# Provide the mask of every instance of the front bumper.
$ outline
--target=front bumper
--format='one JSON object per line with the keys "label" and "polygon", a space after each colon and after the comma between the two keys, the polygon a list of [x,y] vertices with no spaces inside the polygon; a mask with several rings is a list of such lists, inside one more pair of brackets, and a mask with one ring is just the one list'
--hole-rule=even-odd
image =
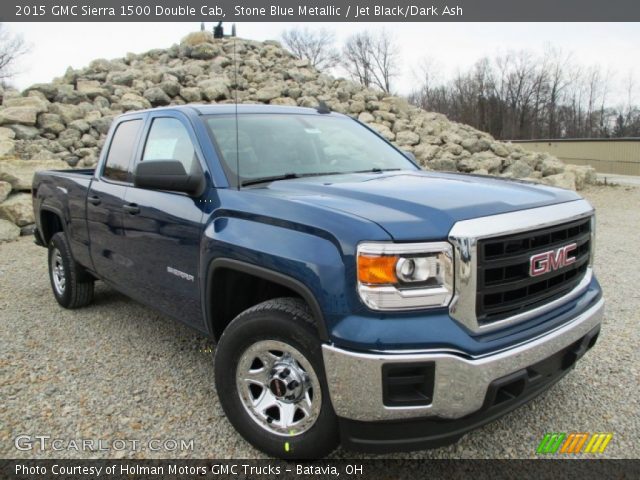
{"label": "front bumper", "polygon": [[[545,334],[521,344],[502,351],[475,358],[468,358],[457,352],[435,351],[407,354],[364,353],[348,351],[329,345],[322,346],[326,375],[333,407],[339,417],[356,422],[375,422],[430,417],[440,420],[454,420],[469,416],[485,408],[493,386],[512,378],[524,382],[524,386],[535,383],[531,388],[521,390],[522,399],[545,389],[572,366],[595,342],[604,311],[604,302],[602,299],[570,321]],[[390,406],[385,403],[383,392],[383,366],[392,364],[406,365],[415,364],[434,364],[433,387],[428,403],[408,406]],[[557,365],[540,381],[534,382],[529,379],[531,368],[555,358]],[[507,393],[518,393],[516,389],[511,388]]]}

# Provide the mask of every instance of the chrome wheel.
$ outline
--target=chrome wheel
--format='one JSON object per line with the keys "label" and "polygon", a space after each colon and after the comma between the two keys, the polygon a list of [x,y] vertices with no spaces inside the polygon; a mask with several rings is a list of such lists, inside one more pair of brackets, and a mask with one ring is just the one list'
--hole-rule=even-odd
{"label": "chrome wheel", "polygon": [[66,276],[62,258],[60,251],[57,248],[52,251],[51,256],[51,263],[50,267],[53,284],[57,294],[61,296],[64,295],[66,284]]}
{"label": "chrome wheel", "polygon": [[252,345],[241,355],[236,372],[236,385],[244,407],[254,421],[264,429],[273,434],[291,436],[302,434],[314,425],[320,413],[322,399],[319,380],[310,363],[297,349],[283,342],[272,340],[263,340]]}

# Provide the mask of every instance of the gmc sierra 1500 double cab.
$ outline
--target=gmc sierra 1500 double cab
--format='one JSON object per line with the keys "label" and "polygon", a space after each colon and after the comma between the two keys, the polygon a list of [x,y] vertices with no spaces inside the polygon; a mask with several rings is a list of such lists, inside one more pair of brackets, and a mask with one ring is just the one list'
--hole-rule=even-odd
{"label": "gmc sierra 1500 double cab", "polygon": [[327,110],[253,105],[192,105],[126,113],[114,121],[95,170],[38,172],[33,181],[33,202],[37,221],[36,242],[47,247],[52,291],[59,304],[70,309],[90,304],[96,279],[129,296],[183,322],[215,340],[215,382],[218,398],[230,422],[246,440],[269,455],[286,458],[315,458],[325,456],[341,444],[350,449],[378,452],[435,447],[457,441],[463,434],[520,406],[557,382],[596,341],[603,313],[602,291],[592,272],[595,226],[593,208],[573,191],[488,177],[422,171],[411,158],[357,120]]}

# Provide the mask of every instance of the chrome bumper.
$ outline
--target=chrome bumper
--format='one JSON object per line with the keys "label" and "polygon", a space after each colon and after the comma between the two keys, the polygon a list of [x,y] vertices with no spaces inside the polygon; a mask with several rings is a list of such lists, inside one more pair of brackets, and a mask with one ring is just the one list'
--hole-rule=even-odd
{"label": "chrome bumper", "polygon": [[[349,419],[363,421],[377,421],[434,416],[451,419],[463,417],[480,409],[483,405],[489,385],[493,381],[541,361],[556,353],[580,339],[601,323],[604,310],[604,300],[600,299],[596,304],[569,322],[544,335],[504,351],[473,359],[468,359],[452,353],[438,351],[412,354],[369,354],[352,352],[328,345],[323,345],[323,355],[328,385],[333,406],[338,416]],[[384,405],[382,390],[382,365],[392,363],[406,363],[435,362],[435,377],[432,403],[424,406],[390,407]]]}

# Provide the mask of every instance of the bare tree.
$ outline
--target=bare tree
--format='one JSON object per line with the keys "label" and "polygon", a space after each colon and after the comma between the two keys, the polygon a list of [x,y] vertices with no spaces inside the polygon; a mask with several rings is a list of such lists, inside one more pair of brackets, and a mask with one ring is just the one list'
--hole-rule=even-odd
{"label": "bare tree", "polygon": [[432,57],[425,57],[418,62],[417,66],[412,69],[412,74],[414,82],[418,83],[423,88],[431,89],[444,80],[439,72],[442,68],[438,61]]}
{"label": "bare tree", "polygon": [[625,115],[628,117],[631,113],[634,106],[634,97],[636,84],[634,75],[632,70],[629,70],[625,78],[624,83],[625,81],[624,88],[626,91],[626,104],[623,109],[626,110]]}
{"label": "bare tree", "polygon": [[368,33],[358,33],[349,37],[344,46],[343,53],[342,64],[352,78],[366,87],[372,86],[372,76],[371,72],[372,68],[371,49],[371,39]]}
{"label": "bare tree", "polygon": [[15,35],[8,31],[4,24],[0,23],[0,81],[4,81],[15,74],[14,68],[17,60],[29,50],[21,35]]}
{"label": "bare tree", "polygon": [[612,135],[616,137],[637,136],[640,134],[640,107],[635,103],[634,92],[636,85],[633,71],[629,70],[621,85],[625,92],[626,99],[623,104],[619,105],[612,113],[616,115]]}
{"label": "bare tree", "polygon": [[502,139],[573,138],[640,135],[640,108],[633,93],[634,85],[633,75],[627,78],[623,85],[627,98],[625,104],[614,107],[608,105],[612,75],[598,67],[583,67],[572,62],[572,56],[553,49],[547,49],[541,56],[527,51],[518,51],[481,59],[470,68],[459,72],[447,81],[434,81],[435,69],[426,61],[416,82],[417,88],[408,96],[411,102],[425,109],[443,113],[453,120],[468,124]]}
{"label": "bare tree", "polygon": [[381,30],[377,33],[363,32],[355,34],[348,38],[343,49],[342,64],[351,77],[367,87],[376,87],[386,92],[391,92],[392,86],[392,79],[399,74],[399,51],[391,35],[386,30]]}
{"label": "bare tree", "polygon": [[548,46],[545,56],[545,61],[546,69],[549,73],[549,78],[547,104],[546,108],[548,121],[546,137],[551,138],[557,138],[561,133],[558,128],[557,110],[561,102],[564,91],[569,85],[570,80],[566,70],[571,70],[571,56],[565,54],[560,50]]}
{"label": "bare tree", "polygon": [[374,36],[371,43],[372,51],[372,56],[374,68],[372,69],[375,84],[380,88],[386,92],[391,92],[391,79],[398,75],[399,63],[399,51],[390,35],[387,31],[383,30]]}
{"label": "bare tree", "polygon": [[305,27],[304,29],[295,28],[282,32],[282,40],[284,44],[297,58],[309,60],[311,65],[320,70],[326,70],[336,66],[341,61],[334,44],[334,34],[326,29],[322,29],[313,31]]}
{"label": "bare tree", "polygon": [[430,107],[431,103],[435,100],[435,92],[442,83],[442,79],[438,72],[440,68],[435,59],[430,57],[424,57],[412,70],[413,83],[419,87],[409,94],[409,98],[410,102],[425,109],[435,109],[435,107]]}

